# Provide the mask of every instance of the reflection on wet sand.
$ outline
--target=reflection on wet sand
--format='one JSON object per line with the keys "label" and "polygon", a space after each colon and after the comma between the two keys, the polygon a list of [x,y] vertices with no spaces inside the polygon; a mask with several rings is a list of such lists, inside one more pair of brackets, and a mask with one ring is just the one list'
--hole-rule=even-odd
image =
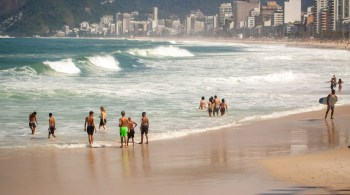
{"label": "reflection on wet sand", "polygon": [[339,143],[339,138],[338,133],[335,128],[334,123],[334,122],[335,121],[331,120],[330,124],[328,120],[325,120],[327,132],[328,134],[328,143],[330,147],[336,147]]}
{"label": "reflection on wet sand", "polygon": [[141,147],[141,151],[142,163],[144,176],[149,176],[150,174],[151,168],[149,156],[149,151],[148,144],[142,144]]}

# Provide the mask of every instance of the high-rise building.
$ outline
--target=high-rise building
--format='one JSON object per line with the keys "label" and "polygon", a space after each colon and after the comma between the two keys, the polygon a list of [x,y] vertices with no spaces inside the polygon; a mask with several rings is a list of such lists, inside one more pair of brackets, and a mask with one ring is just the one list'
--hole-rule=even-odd
{"label": "high-rise building", "polygon": [[259,8],[260,6],[260,1],[258,0],[238,0],[234,1],[233,11],[234,15],[234,20],[235,28],[238,29],[247,26],[246,23],[251,10],[252,10],[255,8]]}
{"label": "high-rise building", "polygon": [[232,12],[232,4],[230,3],[224,3],[219,5],[219,25],[222,26],[220,27],[225,26],[225,20],[231,17],[232,17],[233,13]]}
{"label": "high-rise building", "polygon": [[127,13],[123,13],[122,31],[124,35],[125,34],[129,33],[131,25],[131,14]]}
{"label": "high-rise building", "polygon": [[339,32],[343,30],[342,28],[344,25],[344,23],[348,23],[350,20],[350,15],[349,17],[350,11],[350,0],[328,0],[328,4],[329,16],[330,17],[329,22],[330,22],[329,26],[329,30]]}
{"label": "high-rise building", "polygon": [[69,30],[69,26],[68,25],[64,25],[63,27],[62,25],[62,31],[64,32],[65,36],[69,36],[68,35],[70,31]]}
{"label": "high-rise building", "polygon": [[272,22],[272,26],[280,26],[284,24],[284,15],[283,10],[276,10],[273,14]]}
{"label": "high-rise building", "polygon": [[154,10],[153,13],[154,11],[153,15],[154,13],[153,18],[154,21],[158,21],[158,7],[154,7]]}
{"label": "high-rise building", "polygon": [[315,29],[316,33],[320,33],[323,31],[327,31],[325,30],[329,28],[327,26],[328,24],[328,13],[325,13],[329,11],[327,10],[328,6],[328,0],[315,0],[315,20],[314,25],[315,23]]}
{"label": "high-rise building", "polygon": [[120,13],[116,13],[116,35],[121,35],[123,31],[122,28],[122,14]]}
{"label": "high-rise building", "polygon": [[284,3],[284,22],[285,24],[290,23],[301,22],[301,0],[286,0]]}

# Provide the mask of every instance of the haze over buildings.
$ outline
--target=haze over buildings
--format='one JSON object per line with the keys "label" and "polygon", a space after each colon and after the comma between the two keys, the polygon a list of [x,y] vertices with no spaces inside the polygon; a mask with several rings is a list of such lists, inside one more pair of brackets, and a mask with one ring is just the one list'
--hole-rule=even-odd
{"label": "haze over buildings", "polygon": [[61,30],[57,31],[57,36],[144,36],[219,36],[258,37],[279,37],[305,35],[313,36],[322,35],[329,32],[337,32],[348,33],[350,20],[349,16],[350,10],[350,0],[314,0],[314,6],[308,7],[306,12],[302,11],[301,6],[302,0],[285,0],[282,6],[276,0],[267,0],[264,4],[259,0],[235,0],[232,2],[223,3],[217,6],[217,14],[213,15],[206,15],[200,10],[193,10],[184,18],[173,16],[169,18],[159,18],[159,11],[161,8],[153,7],[153,13],[149,13],[148,19],[140,19],[138,10],[126,13],[118,13],[101,17],[100,22],[91,24],[85,21],[81,21],[80,28],[69,29],[69,27],[65,25]]}

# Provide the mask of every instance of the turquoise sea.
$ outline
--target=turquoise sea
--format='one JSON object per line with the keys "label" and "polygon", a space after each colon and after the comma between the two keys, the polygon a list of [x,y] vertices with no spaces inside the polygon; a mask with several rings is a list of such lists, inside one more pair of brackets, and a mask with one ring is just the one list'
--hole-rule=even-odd
{"label": "turquoise sea", "polygon": [[[150,119],[150,140],[165,139],[233,126],[264,119],[275,118],[301,112],[324,109],[324,105],[318,104],[318,99],[327,95],[330,91],[328,80],[334,75],[344,81],[343,92],[338,94],[340,104],[350,104],[350,94],[346,83],[350,80],[350,52],[342,50],[319,49],[287,47],[283,45],[220,43],[204,41],[155,41],[112,39],[1,38],[0,43],[0,148],[25,148],[40,147],[75,148],[86,147],[87,137],[83,131],[84,119],[90,110],[94,111],[97,127],[99,120],[99,107],[104,106],[107,111],[107,131],[99,131],[95,136],[96,145],[107,147],[117,145],[119,140],[117,122],[122,110],[139,125],[142,111],[147,112]],[[215,95],[226,100],[229,110],[225,116],[209,118],[206,112],[198,110],[201,95],[207,99]],[[57,125],[56,135],[58,139],[47,140],[48,112],[53,112]],[[36,135],[32,136],[28,125],[28,114],[36,110],[39,124]],[[136,140],[140,139],[138,130]]]}

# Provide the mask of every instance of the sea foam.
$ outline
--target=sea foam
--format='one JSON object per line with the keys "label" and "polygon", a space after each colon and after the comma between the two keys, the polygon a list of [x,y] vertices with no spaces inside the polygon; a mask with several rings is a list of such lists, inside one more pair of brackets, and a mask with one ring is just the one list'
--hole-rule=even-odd
{"label": "sea foam", "polygon": [[55,61],[51,62],[52,61],[48,61],[42,62],[46,65],[49,66],[49,67],[57,72],[67,74],[79,74],[81,72],[79,68],[76,66],[71,58],[67,58],[69,59],[64,59],[59,61]]}
{"label": "sea foam", "polygon": [[168,46],[160,46],[155,48],[149,49],[132,49],[128,51],[129,54],[137,56],[146,57],[191,57],[196,56],[187,50],[179,48],[178,47]]}
{"label": "sea foam", "polygon": [[95,56],[89,57],[87,58],[91,64],[92,64],[98,67],[106,69],[111,70],[117,71],[121,69],[119,66],[119,63],[113,56],[109,55],[102,55],[100,56]]}

